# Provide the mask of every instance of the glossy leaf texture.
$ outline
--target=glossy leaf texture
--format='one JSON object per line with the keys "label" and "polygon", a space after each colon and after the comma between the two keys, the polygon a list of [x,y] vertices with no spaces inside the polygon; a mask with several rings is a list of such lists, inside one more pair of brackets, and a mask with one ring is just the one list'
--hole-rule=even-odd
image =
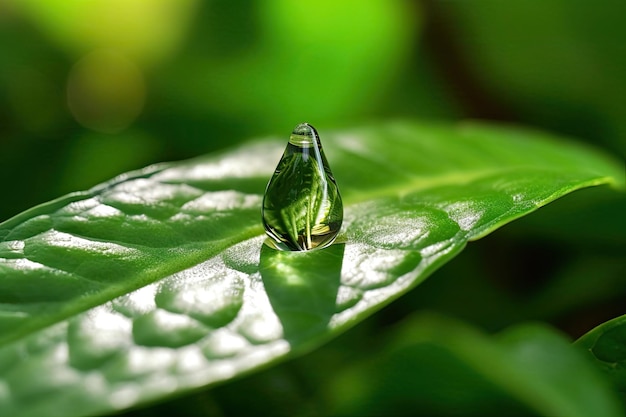
{"label": "glossy leaf texture", "polygon": [[585,349],[591,359],[608,377],[613,383],[617,391],[621,394],[622,400],[626,402],[626,315],[616,318],[600,325],[589,332],[576,341],[576,344]]}
{"label": "glossy leaf texture", "polygon": [[69,195],[34,208],[0,224],[0,416],[73,416],[111,412],[203,386],[216,384],[318,346],[412,288],[462,250],[465,244],[575,189],[602,184],[623,185],[623,166],[598,152],[543,133],[469,123],[451,126],[406,122],[395,122],[340,132],[320,132],[344,200],[344,226],[336,244],[324,250],[303,253],[277,252],[262,244],[265,238],[260,212],[263,191],[284,148],[285,138],[260,140],[231,151],[179,163],[163,164],[126,174],[90,190]]}

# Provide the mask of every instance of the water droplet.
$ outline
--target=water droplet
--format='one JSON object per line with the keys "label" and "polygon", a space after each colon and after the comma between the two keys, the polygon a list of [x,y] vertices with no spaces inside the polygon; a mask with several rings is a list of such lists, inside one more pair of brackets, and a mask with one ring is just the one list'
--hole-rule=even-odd
{"label": "water droplet", "polygon": [[338,188],[323,151],[317,131],[309,124],[303,123],[296,126],[291,135],[284,153],[267,187],[263,202],[263,221],[265,229],[275,247],[282,250],[303,251],[330,246],[335,239],[341,227],[343,216],[343,206]]}

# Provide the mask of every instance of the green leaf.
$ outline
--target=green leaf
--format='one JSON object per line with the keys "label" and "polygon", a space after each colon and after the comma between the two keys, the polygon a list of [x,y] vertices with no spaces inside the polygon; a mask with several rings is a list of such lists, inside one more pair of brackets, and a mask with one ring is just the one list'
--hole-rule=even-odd
{"label": "green leaf", "polygon": [[602,376],[567,339],[547,326],[536,324],[524,324],[508,329],[494,337],[490,337],[467,325],[448,318],[423,313],[404,321],[394,332],[393,342],[371,360],[345,369],[330,379],[326,392],[332,406],[331,415],[413,415],[417,413],[421,415],[486,415],[619,416],[623,413],[618,400]]}
{"label": "green leaf", "polygon": [[621,395],[623,401],[626,403],[626,314],[609,321],[598,326],[577,340],[576,344],[585,349],[591,359],[606,375],[611,380],[618,391]]}
{"label": "green leaf", "polygon": [[33,208],[0,225],[0,414],[15,416],[59,415],[68,416],[110,412],[207,385],[219,383],[319,345],[406,292],[464,248],[465,244],[575,189],[602,184],[623,185],[623,172],[618,163],[592,150],[540,133],[467,123],[455,127],[400,122],[335,133],[320,133],[344,199],[345,217],[341,242],[322,252],[276,252],[264,246],[260,210],[263,190],[286,144],[286,139],[257,141],[226,153],[173,164],[161,164],[121,176],[87,191],[72,194]]}

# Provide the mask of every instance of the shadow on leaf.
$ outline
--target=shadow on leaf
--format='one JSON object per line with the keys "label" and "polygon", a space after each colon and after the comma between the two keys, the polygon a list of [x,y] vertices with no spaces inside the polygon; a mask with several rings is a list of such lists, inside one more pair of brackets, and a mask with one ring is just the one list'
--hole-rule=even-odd
{"label": "shadow on leaf", "polygon": [[261,250],[260,265],[261,276],[270,302],[282,325],[285,339],[293,344],[302,342],[317,334],[323,334],[329,323],[330,319],[337,311],[336,301],[340,283],[345,244],[335,244],[325,249],[306,252],[297,252],[279,251],[264,245]]}

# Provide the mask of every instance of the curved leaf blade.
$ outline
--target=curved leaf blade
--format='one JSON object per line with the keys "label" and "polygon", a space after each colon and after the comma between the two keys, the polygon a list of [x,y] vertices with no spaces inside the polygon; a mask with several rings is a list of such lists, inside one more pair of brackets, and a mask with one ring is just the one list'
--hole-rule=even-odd
{"label": "curved leaf blade", "polygon": [[572,347],[570,341],[554,330],[544,325],[533,323],[517,325],[491,337],[464,323],[431,313],[421,313],[412,316],[394,328],[389,343],[379,354],[338,372],[325,388],[331,404],[331,415],[413,415],[417,413],[425,415],[473,415],[490,416],[513,415],[586,416],[590,415],[623,416],[623,409],[610,386],[578,350]]}
{"label": "curved leaf blade", "polygon": [[585,349],[593,363],[607,375],[621,395],[622,400],[626,403],[626,315],[618,317],[600,325],[590,331],[577,340],[576,344]]}
{"label": "curved leaf blade", "polygon": [[477,239],[500,226],[574,190],[598,184],[624,185],[620,165],[586,148],[561,142],[545,134],[467,124],[454,128],[426,124],[394,123],[324,136],[323,141],[344,197],[345,213],[343,240],[328,251],[303,253],[273,252],[263,246],[260,206],[264,188],[286,141],[263,140],[221,155],[156,166],[122,176],[85,192],[73,194],[34,208],[0,225],[0,412],[9,415],[82,415],[117,410],[181,391],[226,380],[317,345],[401,295],[459,252],[469,240]]}

